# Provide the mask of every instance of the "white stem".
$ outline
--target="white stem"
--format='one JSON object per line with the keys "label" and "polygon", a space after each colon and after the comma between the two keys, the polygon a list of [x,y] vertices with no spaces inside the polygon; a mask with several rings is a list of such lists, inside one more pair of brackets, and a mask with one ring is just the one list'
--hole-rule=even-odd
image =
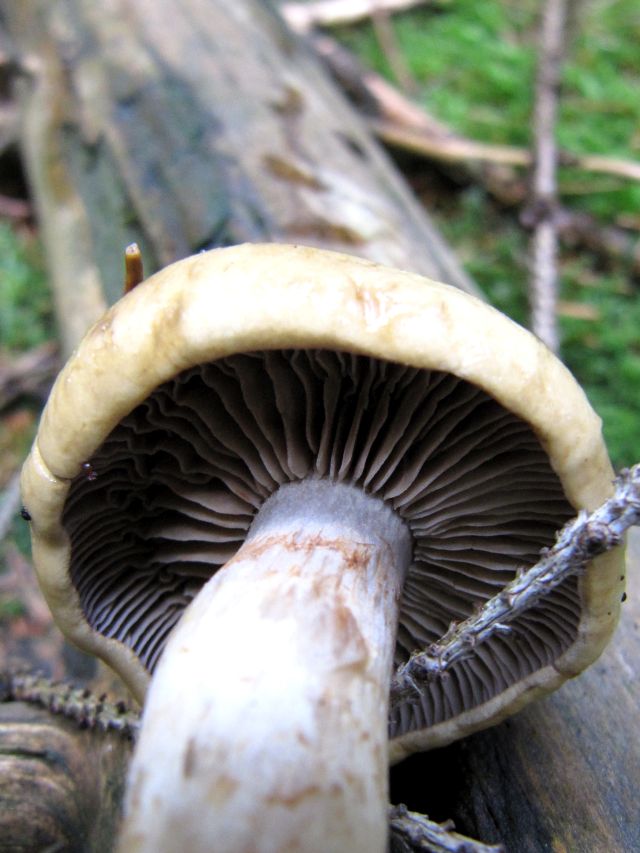
{"label": "white stem", "polygon": [[120,851],[247,853],[277,853],[281,851],[381,853],[386,850],[388,785],[387,732],[388,700],[400,593],[410,557],[410,536],[404,525],[386,505],[352,487],[323,481],[307,481],[282,487],[260,510],[248,538],[235,557],[207,583],[173,632],[153,679],[145,705],[142,730],[132,765]]}

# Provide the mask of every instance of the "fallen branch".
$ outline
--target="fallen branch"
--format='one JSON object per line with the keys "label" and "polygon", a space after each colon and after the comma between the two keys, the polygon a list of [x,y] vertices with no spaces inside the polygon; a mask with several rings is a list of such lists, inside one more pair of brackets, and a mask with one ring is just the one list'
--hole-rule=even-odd
{"label": "fallen branch", "polygon": [[454,826],[452,822],[440,824],[430,820],[427,816],[409,811],[403,804],[389,808],[389,821],[391,836],[391,853],[411,853],[411,851],[422,851],[426,853],[503,853],[504,849],[501,845],[487,845],[464,836],[454,831]]}
{"label": "fallen branch", "polygon": [[[501,204],[510,207],[523,204],[527,197],[527,187],[521,171],[532,166],[532,153],[524,148],[483,143],[460,136],[403,95],[398,89],[374,72],[364,69],[352,54],[328,36],[314,36],[312,42],[316,51],[360,111],[374,133],[388,146],[456,167],[457,175],[481,185]],[[603,258],[626,264],[633,273],[640,275],[640,240],[627,230],[616,226],[604,226],[587,214],[560,207],[556,210],[559,237],[570,247],[583,246]],[[632,180],[640,180],[640,164],[623,160],[592,155],[581,156],[559,151],[559,164]]]}
{"label": "fallen branch", "polygon": [[289,26],[298,32],[307,33],[315,27],[333,27],[348,25],[370,18],[377,12],[390,13],[408,10],[420,5],[425,5],[425,0],[314,0],[314,2],[285,2],[280,4],[280,12]]}
{"label": "fallen branch", "polygon": [[[402,113],[406,123],[383,118],[369,120],[370,127],[383,142],[419,155],[450,163],[462,163],[470,161],[477,161],[499,166],[508,166],[526,169],[531,168],[534,158],[529,150],[515,146],[479,142],[459,135],[424,114],[426,121],[418,125],[417,118],[412,115],[413,109],[403,109]],[[560,149],[557,154],[559,165],[585,171],[618,177],[634,181],[640,181],[640,163],[597,155],[577,155]],[[396,103],[388,106],[395,111],[400,105]],[[381,92],[382,88],[377,84],[372,91]],[[394,92],[394,102],[399,93]],[[413,108],[421,112],[420,107]]]}
{"label": "fallen branch", "polygon": [[572,575],[580,573],[592,558],[620,544],[627,529],[640,523],[640,463],[632,468],[624,471],[616,478],[614,495],[590,515],[583,511],[559,532],[555,546],[542,555],[541,560],[528,570],[523,572],[495,596],[487,600],[479,612],[459,624],[454,624],[439,642],[431,645],[427,651],[416,653],[398,669],[391,688],[391,708],[416,694],[420,684],[443,676],[454,664],[473,655],[476,647],[494,635],[511,631],[510,622]]}
{"label": "fallen branch", "polygon": [[104,732],[112,731],[134,740],[139,728],[139,712],[131,708],[122,700],[110,701],[105,694],[97,696],[88,689],[74,686],[64,682],[53,681],[45,677],[26,673],[9,673],[0,673],[0,701],[22,701],[38,705],[55,715],[60,715],[77,723],[80,728],[94,729]]}

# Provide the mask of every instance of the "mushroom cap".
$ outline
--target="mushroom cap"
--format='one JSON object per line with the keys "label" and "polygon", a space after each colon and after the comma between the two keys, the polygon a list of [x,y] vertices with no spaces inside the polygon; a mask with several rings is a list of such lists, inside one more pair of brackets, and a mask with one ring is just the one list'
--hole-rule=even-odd
{"label": "mushroom cap", "polygon": [[[128,636],[105,636],[88,617],[73,571],[72,547],[88,552],[88,563],[118,547],[85,530],[82,507],[91,505],[90,488],[109,484],[100,453],[128,417],[142,424],[149,415],[145,402],[172,383],[189,382],[200,365],[221,364],[223,377],[242,370],[236,360],[253,358],[265,365],[263,379],[247,379],[248,385],[269,382],[280,370],[292,370],[298,392],[309,390],[300,376],[301,365],[320,355],[326,373],[367,372],[370,358],[382,361],[382,375],[392,374],[397,387],[430,388],[423,404],[440,418],[438,429],[423,427],[431,445],[419,457],[427,483],[413,488],[399,449],[393,470],[360,482],[415,520],[422,554],[406,584],[405,622],[398,631],[398,660],[441,637],[452,619],[462,618],[511,579],[523,560],[533,564],[540,546],[553,544],[553,532],[579,509],[593,509],[612,493],[613,472],[601,436],[601,423],[568,370],[534,336],[486,304],[455,288],[351,256],[299,246],[244,245],[201,253],[165,268],[127,294],[95,324],[58,376],[22,476],[23,500],[31,516],[34,561],[42,589],[60,628],[75,644],[108,662],[142,701],[150,675]],[[550,596],[549,612],[527,616],[518,630],[515,652],[500,637],[490,640],[417,703],[407,702],[390,723],[392,761],[414,751],[440,745],[494,723],[581,671],[599,655],[616,625],[623,577],[621,549],[596,558],[581,577]],[[239,487],[228,508],[223,496],[211,510],[238,518],[256,511],[256,504],[283,479],[271,471],[252,498]],[[474,530],[488,514],[492,525],[506,512],[510,532],[494,567],[490,564],[490,548]],[[310,438],[306,450],[286,449],[286,435],[278,452],[289,458],[278,465],[293,479],[302,477],[299,459],[317,452],[320,439]],[[472,446],[487,444],[486,474],[475,451],[465,451],[447,463],[441,451],[468,439]],[[448,394],[462,414],[449,423],[439,416]],[[516,460],[520,443],[537,459],[531,473]],[[341,477],[339,461],[329,459],[317,475]],[[549,488],[549,496],[530,511],[526,495]],[[134,468],[125,438],[118,445],[123,468]],[[504,476],[496,474],[496,461],[504,456],[511,468]],[[452,485],[459,472],[476,483],[468,487]],[[521,528],[527,544],[520,553],[512,546]],[[401,432],[410,433],[417,409],[404,419]],[[421,596],[427,597],[435,609],[423,617]],[[192,458],[179,457],[176,466],[188,470]],[[480,578],[467,574],[477,560]],[[485,540],[501,540],[492,527]],[[454,508],[441,510],[449,494]],[[233,401],[246,391],[229,391]],[[493,481],[500,483],[492,504]],[[380,385],[378,373],[368,385]],[[81,521],[68,521],[73,510]],[[165,406],[158,397],[154,411]]]}

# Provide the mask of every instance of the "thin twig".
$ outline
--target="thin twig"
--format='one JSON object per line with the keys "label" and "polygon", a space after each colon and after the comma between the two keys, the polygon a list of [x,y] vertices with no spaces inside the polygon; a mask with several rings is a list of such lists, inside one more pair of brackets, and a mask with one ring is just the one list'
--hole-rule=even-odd
{"label": "thin twig", "polygon": [[0,673],[0,701],[24,701],[39,705],[54,714],[63,716],[75,722],[82,728],[88,728],[106,732],[112,731],[133,740],[138,733],[140,716],[138,711],[129,707],[124,701],[110,702],[106,695],[96,696],[88,689],[74,686],[64,682],[53,681],[43,676],[24,673]]}
{"label": "thin twig", "polygon": [[487,845],[455,832],[451,821],[440,825],[424,815],[410,811],[401,804],[389,808],[389,823],[391,835],[391,853],[412,853],[417,850],[423,853],[503,853],[504,849],[501,845]]}
{"label": "thin twig", "polygon": [[371,15],[372,28],[381,50],[387,61],[393,75],[403,91],[410,94],[416,92],[416,84],[411,74],[408,64],[398,43],[390,12],[381,0],[375,0]]}
{"label": "thin twig", "polygon": [[416,653],[398,669],[391,688],[391,707],[415,695],[421,684],[442,676],[456,663],[473,655],[477,646],[495,634],[511,632],[510,622],[549,593],[570,576],[580,573],[594,557],[620,544],[627,528],[640,524],[640,463],[631,469],[623,471],[616,480],[614,495],[590,515],[583,511],[560,531],[555,545],[531,568],[523,572],[502,590],[486,602],[477,614],[458,624],[452,626],[440,641],[430,646],[427,651]]}
{"label": "thin twig", "polygon": [[533,121],[533,166],[531,182],[531,200],[525,213],[526,217],[533,226],[530,255],[530,279],[531,329],[552,351],[557,352],[559,347],[556,313],[558,287],[556,210],[557,206],[557,170],[558,156],[556,140],[556,124],[558,108],[558,98],[562,70],[567,12],[566,0],[546,0],[543,10]]}
{"label": "thin twig", "polygon": [[[434,123],[430,121],[427,126],[417,125],[417,117],[413,118],[408,108],[404,114],[407,124],[385,118],[370,119],[370,127],[383,142],[413,153],[445,162],[455,163],[475,161],[501,166],[510,166],[529,169],[533,162],[533,154],[526,149],[515,146],[485,143],[463,137],[442,125],[440,134],[434,133]],[[558,164],[584,171],[613,176],[640,182],[640,163],[597,155],[579,155],[559,149],[558,154]]]}
{"label": "thin twig", "polygon": [[18,471],[12,476],[0,497],[0,543],[4,540],[12,526],[13,520],[20,506],[20,472]]}

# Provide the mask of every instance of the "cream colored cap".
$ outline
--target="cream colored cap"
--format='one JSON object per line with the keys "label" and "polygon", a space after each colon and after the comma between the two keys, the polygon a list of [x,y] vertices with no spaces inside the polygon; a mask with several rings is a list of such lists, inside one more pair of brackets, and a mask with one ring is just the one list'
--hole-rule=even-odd
{"label": "cream colored cap", "polygon": [[[454,288],[348,256],[299,246],[245,245],[200,254],[166,268],[131,291],[93,327],[56,380],[23,475],[23,497],[32,519],[34,561],[43,590],[62,630],[79,646],[109,662],[140,699],[169,630],[206,578],[233,553],[261,502],[284,482],[314,475],[353,482],[386,499],[409,524],[417,544],[402,603],[397,660],[441,637],[451,620],[464,618],[553,542],[553,532],[579,508],[594,508],[611,493],[613,474],[601,437],[601,423],[568,371],[536,338],[487,305]],[[499,719],[583,669],[599,654],[615,626],[621,592],[622,556],[616,552],[595,560],[583,577],[552,593],[540,611],[517,622],[514,645],[496,637],[415,703],[403,705],[391,723],[392,757],[446,742]]]}

